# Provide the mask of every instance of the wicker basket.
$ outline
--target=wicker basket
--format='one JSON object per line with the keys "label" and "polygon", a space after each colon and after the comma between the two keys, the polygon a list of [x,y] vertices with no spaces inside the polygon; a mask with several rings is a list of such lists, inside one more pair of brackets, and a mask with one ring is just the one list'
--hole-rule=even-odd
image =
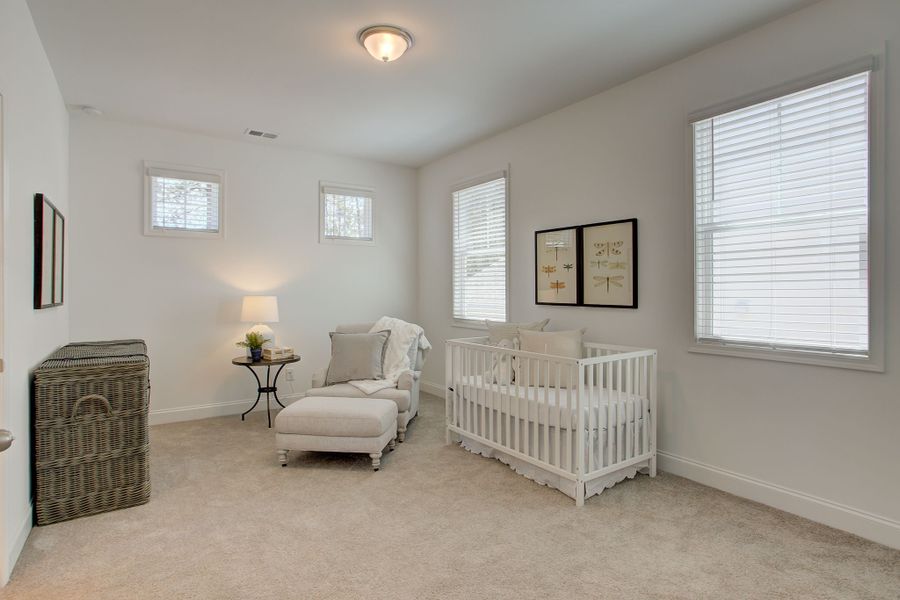
{"label": "wicker basket", "polygon": [[146,503],[150,498],[148,421],[149,391],[149,360],[143,340],[121,340],[107,342],[73,343],[60,349],[43,362],[35,372],[34,391],[34,457],[35,523],[43,525]]}

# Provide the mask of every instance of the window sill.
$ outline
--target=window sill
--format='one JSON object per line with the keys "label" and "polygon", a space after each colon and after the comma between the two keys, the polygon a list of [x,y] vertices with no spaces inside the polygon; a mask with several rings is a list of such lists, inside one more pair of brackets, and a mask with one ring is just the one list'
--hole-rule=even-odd
{"label": "window sill", "polygon": [[217,232],[184,230],[176,229],[145,229],[144,235],[148,237],[169,237],[182,238],[205,239],[211,240],[220,239],[224,239],[224,231],[221,229]]}
{"label": "window sill", "polygon": [[483,321],[470,321],[454,319],[450,325],[455,328],[462,329],[477,331],[487,331],[487,327]]}
{"label": "window sill", "polygon": [[375,239],[363,239],[341,238],[335,238],[320,236],[320,243],[323,244],[352,245],[371,246],[375,245]]}
{"label": "window sill", "polygon": [[867,371],[872,372],[884,372],[884,363],[875,358],[861,358],[830,356],[819,353],[807,352],[784,351],[716,344],[696,343],[687,350],[692,353],[715,355],[800,364]]}

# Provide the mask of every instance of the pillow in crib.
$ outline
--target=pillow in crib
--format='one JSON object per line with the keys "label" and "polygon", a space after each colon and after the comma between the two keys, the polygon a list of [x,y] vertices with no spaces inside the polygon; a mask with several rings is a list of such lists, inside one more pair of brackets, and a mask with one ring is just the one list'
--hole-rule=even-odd
{"label": "pillow in crib", "polygon": [[485,320],[485,324],[488,330],[489,342],[490,345],[497,345],[504,340],[512,340],[519,341],[519,330],[542,331],[549,322],[549,318],[543,320],[530,323],[516,323]]}
{"label": "pillow in crib", "polygon": [[[583,349],[583,337],[585,329],[576,330],[548,332],[524,330],[519,332],[521,350],[531,352],[559,357],[582,359]],[[558,382],[555,364],[551,364],[549,378],[545,361],[531,360],[531,367],[529,373],[524,373],[524,364],[520,358],[516,373],[520,375],[519,383],[524,384],[523,377],[528,377],[528,384],[532,386],[537,384],[542,386],[546,383],[549,387],[570,388],[570,369],[562,366]],[[572,381],[571,386],[575,386],[578,382]]]}
{"label": "pillow in crib", "polygon": [[[485,375],[485,381],[494,384],[505,385],[509,385],[514,381],[515,375],[513,364],[512,356],[508,354],[495,354],[493,360],[491,369]],[[518,349],[518,340],[513,340],[505,339],[496,345],[498,348],[511,349]]]}

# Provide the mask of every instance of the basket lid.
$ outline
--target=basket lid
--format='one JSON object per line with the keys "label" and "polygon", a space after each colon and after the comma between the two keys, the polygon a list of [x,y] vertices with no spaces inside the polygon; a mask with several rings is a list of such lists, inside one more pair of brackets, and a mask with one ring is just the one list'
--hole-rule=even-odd
{"label": "basket lid", "polygon": [[70,367],[99,366],[118,364],[128,364],[149,363],[145,341],[138,339],[70,343],[60,348],[44,360],[37,370],[54,369]]}

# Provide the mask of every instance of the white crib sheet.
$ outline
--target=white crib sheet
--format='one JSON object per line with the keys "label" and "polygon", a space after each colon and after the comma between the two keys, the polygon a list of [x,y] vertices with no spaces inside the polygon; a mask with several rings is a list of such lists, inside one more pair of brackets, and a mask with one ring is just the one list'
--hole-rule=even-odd
{"label": "white crib sheet", "polygon": [[[493,384],[485,383],[483,376],[464,376],[457,384],[457,391],[464,400],[463,405],[468,404],[478,410],[483,406],[507,415],[555,427],[561,423],[562,430],[577,427],[577,389],[532,387]],[[612,402],[613,421],[618,425],[635,422],[635,406],[639,401],[638,422],[642,421],[644,415],[649,408],[649,399],[644,396],[623,393],[594,386],[589,403],[587,397],[583,400],[585,420],[585,429],[607,429],[610,398]],[[583,394],[588,395],[589,391],[585,385]],[[463,410],[469,410],[464,405]]]}

